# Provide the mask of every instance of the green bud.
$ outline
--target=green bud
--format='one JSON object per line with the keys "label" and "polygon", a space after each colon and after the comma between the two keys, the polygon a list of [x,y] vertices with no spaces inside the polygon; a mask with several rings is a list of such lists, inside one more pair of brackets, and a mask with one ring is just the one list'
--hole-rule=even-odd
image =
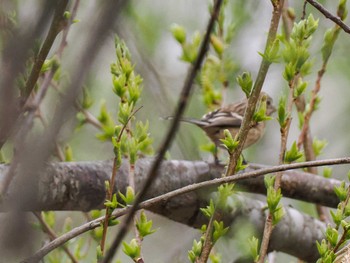
{"label": "green bud", "polygon": [[345,20],[347,16],[348,11],[347,10],[346,6],[347,0],[340,0],[338,6],[337,15],[342,19],[340,20]]}
{"label": "green bud", "polygon": [[298,78],[298,81],[296,86],[294,90],[294,98],[296,98],[300,96],[302,94],[303,94],[306,89],[308,85],[308,83],[303,81],[301,78]]}
{"label": "green bud", "polygon": [[294,77],[296,73],[296,68],[294,63],[290,62],[285,66],[285,71],[284,69],[283,75],[284,79],[288,82],[292,81],[292,80]]}
{"label": "green bud", "polygon": [[128,120],[131,115],[133,108],[133,104],[124,103],[120,103],[119,105],[118,120],[122,125],[127,125]]}
{"label": "green bud", "polygon": [[200,208],[201,212],[207,217],[209,218],[213,216],[215,213],[215,207],[214,202],[211,198],[210,201],[209,205],[205,208]]}
{"label": "green bud", "polygon": [[324,167],[323,170],[323,177],[328,178],[330,178],[332,175],[332,168],[330,167]]}
{"label": "green bud", "polygon": [[130,205],[132,204],[135,198],[135,196],[134,189],[130,186],[128,186],[126,190],[126,191],[125,195],[120,192],[119,191],[119,195],[124,202],[125,204]]}
{"label": "green bud", "polygon": [[272,214],[272,218],[273,216],[272,220],[273,226],[277,225],[283,217],[285,214],[285,212],[282,206],[280,205],[279,204],[277,208]]}
{"label": "green bud", "polygon": [[118,76],[118,77],[114,75],[112,76],[113,86],[113,91],[118,97],[122,98],[124,97],[127,90],[126,83],[126,75],[124,74],[122,74]]}
{"label": "green bud", "polygon": [[259,258],[259,240],[254,236],[252,236],[252,237],[248,239],[248,244],[250,249],[250,253],[252,257],[254,262],[257,262]]}
{"label": "green bud", "polygon": [[171,27],[171,31],[174,37],[180,44],[184,44],[186,40],[186,33],[185,28],[177,24],[173,24]]}
{"label": "green bud", "polygon": [[345,201],[347,196],[347,188],[344,181],[338,186],[335,186],[334,189],[335,194],[336,194],[340,201]]}
{"label": "green bud", "polygon": [[296,161],[303,156],[303,154],[302,152],[298,150],[296,143],[297,142],[293,142],[292,147],[287,151],[286,152],[284,160],[285,163],[291,163],[295,161]]}
{"label": "green bud", "polygon": [[221,39],[214,35],[211,35],[210,38],[211,44],[218,55],[219,56],[221,56],[223,53],[225,49],[225,46]]}
{"label": "green bud", "polygon": [[253,81],[250,73],[248,72],[243,72],[243,73],[236,78],[236,79],[238,83],[242,89],[242,90],[246,95],[247,99],[250,95],[252,90],[253,85]]}
{"label": "green bud", "polygon": [[316,157],[320,155],[321,153],[322,155],[323,150],[327,144],[328,144],[326,140],[319,140],[316,138],[314,138],[313,141],[312,145],[313,149],[314,152]]}
{"label": "green bud", "polygon": [[217,220],[214,220],[214,229],[212,239],[214,244],[215,243],[216,243],[218,239],[226,234],[229,228],[230,227],[224,227],[224,225],[223,221],[218,222]]}
{"label": "green bud", "polygon": [[142,238],[143,238],[148,235],[152,234],[157,230],[153,229],[152,228],[153,224],[152,220],[148,220],[146,215],[144,211],[142,210],[140,214],[140,219],[136,222],[136,226],[141,237]]}
{"label": "green bud", "polygon": [[72,162],[73,160],[73,152],[71,146],[67,144],[64,149],[65,162]]}
{"label": "green bud", "polygon": [[332,226],[327,226],[326,232],[325,235],[326,233],[326,238],[330,243],[333,247],[336,246],[338,239],[338,231],[334,228],[330,227]]}
{"label": "green bud", "polygon": [[[140,251],[141,249],[136,239],[132,239],[129,244],[124,241],[123,242],[123,252],[132,259],[135,260],[138,260],[140,256]],[[134,261],[136,262],[138,261]]]}
{"label": "green bud", "polygon": [[321,245],[316,239],[316,243],[318,251],[321,257],[325,256],[329,249],[328,250],[328,246],[327,243],[325,239],[324,239],[321,241]]}
{"label": "green bud", "polygon": [[330,213],[332,217],[333,221],[336,225],[337,226],[339,226],[341,222],[342,218],[343,220],[343,215],[341,207],[338,207],[338,208],[335,213],[333,210],[330,210]]}
{"label": "green bud", "polygon": [[278,115],[278,121],[280,125],[280,126],[283,130],[286,126],[287,124],[288,113],[286,111],[286,98],[283,96],[281,96],[279,102],[277,111]]}
{"label": "green bud", "polygon": [[228,153],[231,154],[237,147],[239,142],[235,139],[232,138],[232,135],[228,129],[226,129],[225,128],[224,133],[225,138],[219,140],[221,141],[223,146],[227,149]]}

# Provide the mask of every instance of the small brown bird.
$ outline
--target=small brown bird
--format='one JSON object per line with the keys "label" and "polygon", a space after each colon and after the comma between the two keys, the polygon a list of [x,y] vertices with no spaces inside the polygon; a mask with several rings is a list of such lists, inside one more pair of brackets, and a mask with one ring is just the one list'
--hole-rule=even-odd
{"label": "small brown bird", "polygon": [[[184,118],[180,121],[191,123],[196,125],[205,131],[206,135],[212,140],[217,147],[222,147],[222,143],[219,139],[224,139],[224,130],[228,129],[234,138],[238,132],[242,123],[243,118],[248,102],[247,98],[240,101],[227,105],[214,111],[210,112],[206,114],[200,119]],[[265,126],[265,122],[258,122],[250,128],[244,146],[246,148],[255,143],[261,138],[264,132]],[[266,99],[266,115],[270,116],[276,110],[272,103],[272,99],[267,93],[261,92],[259,99],[260,102],[265,95]]]}

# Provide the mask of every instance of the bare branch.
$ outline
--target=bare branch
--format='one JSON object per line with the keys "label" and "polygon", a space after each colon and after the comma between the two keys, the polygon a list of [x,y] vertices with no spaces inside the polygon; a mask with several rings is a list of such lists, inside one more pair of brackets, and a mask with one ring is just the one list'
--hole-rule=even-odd
{"label": "bare branch", "polygon": [[345,32],[350,34],[350,27],[345,24],[339,17],[335,16],[332,14],[319,3],[317,1],[313,0],[305,0],[317,9],[327,18],[333,21],[334,22],[345,31]]}

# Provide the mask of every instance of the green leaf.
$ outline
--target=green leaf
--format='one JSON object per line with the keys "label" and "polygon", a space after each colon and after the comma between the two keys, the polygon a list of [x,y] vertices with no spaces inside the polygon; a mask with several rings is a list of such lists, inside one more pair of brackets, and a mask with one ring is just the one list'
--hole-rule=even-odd
{"label": "green leaf", "polygon": [[285,163],[291,163],[295,161],[296,161],[303,156],[303,154],[302,152],[298,150],[296,143],[295,141],[290,149],[291,150],[286,151],[285,157],[284,159]]}
{"label": "green leaf", "polygon": [[126,190],[126,191],[125,195],[120,192],[119,191],[119,195],[125,203],[125,204],[130,205],[132,205],[134,201],[135,197],[134,189],[130,186],[128,186]]}
{"label": "green leaf", "polygon": [[228,153],[231,154],[237,147],[239,142],[235,139],[232,138],[232,135],[228,129],[225,129],[224,132],[224,139],[220,139],[220,142],[221,140],[223,146],[227,149]]}
{"label": "green leaf", "polygon": [[338,206],[338,208],[335,213],[333,210],[330,210],[330,213],[332,217],[334,224],[335,222],[336,227],[338,227],[343,219],[343,213],[341,207]]}
{"label": "green leaf", "polygon": [[267,189],[272,187],[272,188],[274,187],[275,177],[275,176],[268,174],[266,176],[265,174],[264,180],[265,188]]}
{"label": "green leaf", "polygon": [[89,90],[87,88],[83,88],[83,96],[82,100],[81,105],[83,109],[88,109],[93,105],[94,101],[90,94]]}
{"label": "green leaf", "polygon": [[283,75],[284,79],[288,82],[292,81],[296,73],[296,67],[295,63],[291,62],[290,62],[286,64],[285,69],[283,73]]}
{"label": "green leaf", "polygon": [[321,257],[325,256],[329,249],[328,250],[328,246],[327,243],[325,239],[322,239],[321,243],[319,243],[316,239],[316,245],[319,253]]}
{"label": "green leaf", "polygon": [[171,27],[171,31],[173,35],[173,36],[180,44],[184,44],[186,41],[186,33],[185,28],[177,24],[173,24]]}
{"label": "green leaf", "polygon": [[244,159],[242,155],[240,155],[238,160],[237,163],[235,170],[235,172],[238,172],[243,170],[247,168],[248,165],[246,164],[244,164]]}
{"label": "green leaf", "polygon": [[267,121],[265,120],[270,120],[273,118],[271,117],[266,115],[266,106],[267,108],[266,101],[266,96],[264,96],[259,102],[259,104],[256,111],[255,112],[253,116],[253,120],[256,122]]}
{"label": "green leaf", "polygon": [[269,187],[267,190],[267,201],[268,207],[271,213],[277,212],[276,211],[281,208],[279,208],[279,203],[282,197],[281,191],[280,187],[278,190],[276,190],[272,187]]}
{"label": "green leaf", "polygon": [[209,205],[205,208],[200,208],[201,212],[207,217],[210,218],[214,215],[215,211],[215,208],[214,203],[212,199],[210,199]]}
{"label": "green leaf", "polygon": [[243,73],[236,78],[236,79],[242,90],[245,94],[247,98],[250,96],[252,89],[253,85],[253,81],[250,73],[248,72],[243,72]]}
{"label": "green leaf", "polygon": [[101,249],[101,246],[99,245],[96,247],[96,251],[97,261],[99,261],[103,259],[103,253]]}
{"label": "green leaf", "polygon": [[193,242],[192,248],[189,252],[188,250],[188,256],[189,260],[193,263],[196,261],[197,257],[199,257],[201,253],[202,249],[202,245],[203,245],[201,241],[198,241],[198,243],[195,239]]}
{"label": "green leaf", "polygon": [[285,214],[285,212],[282,206],[279,204],[275,210],[272,214],[272,222],[273,226],[277,225],[283,217]]}
{"label": "green leaf", "polygon": [[327,178],[331,178],[332,174],[332,168],[330,167],[324,167],[323,170],[323,177]]}
{"label": "green leaf", "polygon": [[278,38],[276,38],[272,44],[266,48],[265,53],[263,54],[259,52],[260,55],[267,61],[271,63],[275,63],[278,62],[279,56],[280,58],[279,53],[280,43]]}
{"label": "green leaf", "polygon": [[328,241],[333,247],[336,246],[336,245],[338,241],[338,235],[339,235],[337,230],[334,228],[332,228],[329,224],[326,229],[326,234],[325,232],[326,238]]}
{"label": "green leaf", "polygon": [[210,37],[210,41],[212,46],[219,57],[221,57],[225,49],[225,46],[222,40],[218,37],[212,34]]}
{"label": "green leaf", "polygon": [[120,74],[119,76],[115,76],[115,75],[112,76],[113,88],[113,92],[119,97],[123,99],[124,98],[127,91],[126,80],[126,75],[124,74]]}
{"label": "green leaf", "polygon": [[296,98],[303,94],[306,89],[308,85],[308,83],[303,81],[302,78],[298,78],[298,81],[296,87],[295,86],[293,97]]}
{"label": "green leaf", "polygon": [[138,244],[136,239],[132,239],[129,244],[127,242],[123,241],[123,252],[132,259],[135,260],[137,260],[140,256],[140,251],[141,249],[139,245]]}
{"label": "green leaf", "polygon": [[97,118],[100,122],[103,125],[107,127],[112,125],[114,130],[114,126],[111,115],[109,113],[107,110],[106,102],[105,101],[101,104],[99,116]]}
{"label": "green leaf", "polygon": [[70,145],[68,144],[67,144],[64,149],[65,162],[72,162],[73,160],[73,151]]}
{"label": "green leaf", "polygon": [[316,138],[314,138],[312,144],[313,150],[315,154],[316,157],[320,155],[321,153],[322,155],[323,150],[328,143],[326,140],[319,140]]}
{"label": "green leaf", "polygon": [[117,208],[119,203],[118,203],[116,195],[117,194],[113,194],[112,199],[113,200],[106,200],[104,204],[106,208],[108,208],[112,210],[116,209]]}
{"label": "green leaf", "polygon": [[250,253],[252,257],[254,262],[257,262],[259,258],[259,240],[254,236],[252,236],[252,237],[248,239],[248,244],[250,249]]}
{"label": "green leaf", "polygon": [[183,50],[182,54],[181,59],[186,62],[193,63],[197,57],[199,47],[201,40],[201,36],[199,32],[195,32],[192,39],[192,42],[188,42],[183,44],[182,46]]}
{"label": "green leaf", "polygon": [[347,0],[340,0],[338,6],[337,12],[337,16],[341,18],[341,20],[345,21],[344,20],[346,19],[348,11],[346,6]]}
{"label": "green leaf", "polygon": [[224,227],[224,225],[223,221],[218,222],[217,220],[214,220],[213,226],[214,226],[213,236],[212,237],[213,243],[216,243],[219,238],[226,234],[229,229],[229,227]]}
{"label": "green leaf", "polygon": [[134,107],[133,104],[124,103],[120,103],[119,105],[118,120],[123,126],[127,125],[129,118],[131,115]]}
{"label": "green leaf", "polygon": [[151,228],[153,224],[152,220],[148,220],[146,215],[144,211],[141,211],[140,216],[140,217],[139,221],[136,222],[136,226],[141,237],[143,238],[148,235],[153,234],[156,230]]}
{"label": "green leaf", "polygon": [[235,193],[234,188],[234,184],[232,183],[227,183],[220,185],[218,188],[217,194],[217,198],[215,203],[216,207],[222,210],[225,210],[227,207],[228,202],[228,198],[234,194]]}
{"label": "green leaf", "polygon": [[289,116],[286,110],[286,98],[283,96],[281,96],[279,101],[277,113],[278,113],[278,119],[277,119],[280,125],[280,127],[284,129],[285,128],[287,124],[288,116]]}
{"label": "green leaf", "polygon": [[337,196],[338,197],[340,201],[345,201],[347,196],[347,188],[345,183],[344,181],[338,186],[334,186],[334,191]]}

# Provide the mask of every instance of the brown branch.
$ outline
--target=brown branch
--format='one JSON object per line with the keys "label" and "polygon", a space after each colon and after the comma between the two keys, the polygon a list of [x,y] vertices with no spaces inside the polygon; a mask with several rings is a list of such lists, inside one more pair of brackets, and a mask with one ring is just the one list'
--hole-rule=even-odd
{"label": "brown branch", "polygon": [[209,21],[204,38],[201,44],[198,55],[186,78],[174,116],[173,120],[163,142],[158,151],[156,160],[154,161],[148,174],[147,179],[137,196],[131,210],[121,224],[120,229],[105,257],[102,262],[106,263],[111,261],[114,254],[121,242],[127,231],[128,226],[131,222],[134,215],[137,210],[138,205],[144,197],[148,189],[156,177],[157,173],[156,173],[164,158],[164,156],[172,141],[178,129],[180,120],[185,109],[192,90],[192,85],[198,72],[201,67],[203,61],[208,49],[210,40],[210,35],[214,27],[215,21],[218,16],[222,2],[222,0],[217,0],[215,3],[212,14]]}
{"label": "brown branch", "polygon": [[[43,230],[49,237],[50,241],[57,239],[57,236],[53,229],[46,223],[40,212],[34,212],[33,214],[38,220]],[[78,261],[66,246],[63,245],[62,248],[73,263],[78,263]]]}
{"label": "brown branch", "polygon": [[[157,206],[160,213],[167,213],[163,206],[172,199],[171,198],[195,191],[202,188],[212,186],[216,186],[219,184],[238,181],[243,179],[257,177],[265,174],[305,167],[327,165],[332,165],[350,163],[350,157],[342,158],[327,160],[300,163],[288,164],[273,167],[263,168],[258,170],[222,178],[214,179],[200,183],[190,185],[150,199],[139,204],[138,209],[148,209],[157,210]],[[60,246],[69,240],[83,233],[99,226],[104,218],[102,217],[78,227],[67,233],[45,246],[29,259],[22,262],[36,262],[58,246]],[[172,209],[171,213],[178,221],[179,219],[174,211],[176,208],[175,204],[182,209],[186,200],[193,199],[186,196],[185,199],[178,200],[170,206]],[[203,219],[196,219],[200,221],[194,221],[193,215],[189,213],[186,215],[188,218],[185,222],[194,226],[194,222],[199,228],[203,223]],[[113,212],[113,216],[118,217],[127,213],[133,208],[131,206],[126,208],[117,210]],[[100,163],[101,169],[107,167],[107,175],[110,168],[106,163]],[[182,163],[180,174],[187,173],[185,167]],[[86,175],[87,173],[81,166],[77,169]],[[243,206],[244,208],[252,213],[251,209],[247,206]],[[70,173],[70,181],[72,177],[72,174],[67,168],[67,173]],[[176,186],[176,183],[172,184],[168,182],[166,185]],[[98,182],[93,182],[89,181],[88,184],[98,184]],[[198,201],[192,200],[197,208]],[[203,166],[201,169],[192,167],[197,171],[203,170]],[[309,247],[312,242],[314,245],[314,238],[308,244]],[[297,176],[293,175],[289,178],[292,180]],[[183,181],[177,183],[177,185],[183,185]],[[87,201],[81,198],[80,201],[84,203]],[[292,220],[288,219],[288,221],[295,222],[300,220]],[[158,188],[151,193],[155,195]],[[300,179],[307,177],[305,173]],[[274,243],[272,239],[271,244],[273,249]],[[312,190],[306,194],[308,195],[312,194]],[[260,220],[264,220],[264,216],[261,216]],[[334,185],[327,188],[333,189]],[[67,165],[73,165],[73,163],[67,163]],[[287,211],[291,208],[283,208]],[[277,229],[282,226],[276,225]],[[281,241],[277,242],[280,247]],[[321,239],[323,236],[323,231],[320,237]],[[174,179],[177,176],[170,176]],[[303,256],[297,255],[298,257],[303,258]],[[325,179],[316,177],[315,179]],[[320,191],[323,189],[318,189],[315,191]],[[286,231],[282,231],[284,236]],[[175,173],[167,173],[173,175]],[[126,176],[123,180],[127,180]],[[297,177],[296,183],[299,181]],[[261,207],[259,211],[263,211]],[[298,213],[295,209],[294,213]],[[194,214],[198,214],[196,210]],[[282,221],[287,219],[284,217]],[[96,195],[93,196],[96,200]],[[221,174],[219,171],[218,176]],[[295,236],[301,236],[296,234]],[[202,174],[200,177],[203,178]]]}
{"label": "brown branch", "polygon": [[24,103],[28,98],[34,88],[36,84],[44,62],[57,36],[62,30],[64,26],[65,19],[64,17],[64,13],[66,10],[67,5],[69,1],[67,0],[60,0],[58,4],[53,20],[48,33],[41,48],[33,66],[32,70],[23,90],[22,99]]}
{"label": "brown branch", "polygon": [[[112,171],[112,175],[109,182],[110,182],[110,186],[107,193],[107,200],[113,201],[112,200],[114,191],[115,181],[118,170],[120,167],[120,165],[117,158],[117,155],[115,158],[114,156]],[[110,214],[109,207],[106,207],[105,218],[103,225],[103,231],[101,241],[100,243],[102,254],[104,253],[105,243],[107,235],[107,231],[110,217]],[[126,128],[131,119],[142,107],[141,105],[140,107],[133,111],[128,118],[126,122],[123,126],[119,134],[118,133],[117,142],[119,143]]]}
{"label": "brown branch", "polygon": [[[39,210],[43,211],[54,210],[88,211],[94,209],[102,209],[105,198],[105,189],[104,182],[109,179],[112,166],[112,160],[99,162],[72,162],[52,164],[42,173],[38,179],[41,183],[35,186],[33,182],[26,187],[36,187],[32,190],[37,193],[34,200],[29,201],[21,209],[25,211]],[[173,161],[165,161],[158,172],[162,176],[154,183],[163,187],[151,187],[145,198],[151,198],[180,188],[184,185],[199,183],[220,179],[224,170],[224,166],[214,165],[199,161],[195,162],[177,160]],[[333,179],[329,179],[299,171],[288,171],[283,174],[281,185],[283,196],[308,202],[336,208],[339,201],[333,190],[335,186],[340,186],[340,181]],[[238,178],[236,185],[248,192],[266,194],[263,177],[256,178]],[[143,158],[136,161],[136,189],[142,185],[153,160]],[[125,160],[118,172],[119,175],[115,184],[116,191],[124,192],[128,184],[128,176],[127,161]],[[11,210],[7,203],[16,197],[16,189],[21,186],[15,181],[6,197],[0,205],[0,212]],[[244,172],[252,172],[270,167],[259,165],[250,165]],[[9,167],[8,165],[0,165],[0,182]],[[330,160],[323,160],[323,165],[327,165]],[[235,176],[243,176],[247,173],[242,173]],[[343,158],[338,160],[347,160]]]}
{"label": "brown branch", "polygon": [[[284,252],[298,257],[308,261],[316,261],[319,255],[315,246],[315,240],[321,241],[324,237],[325,225],[319,221],[301,213],[295,209],[288,207],[284,207],[286,214],[279,225],[277,225],[271,239],[270,249]],[[265,203],[237,196],[237,205],[236,209],[232,209],[230,213],[225,215],[225,221],[231,223],[240,218],[250,222],[260,231],[263,227],[265,217],[264,212]],[[75,228],[59,237],[43,247],[30,257],[22,261],[22,263],[28,263],[37,262],[50,252],[70,240],[86,232],[99,227],[104,217],[100,217]],[[140,208],[149,208],[158,202],[162,202],[163,196],[140,203]],[[127,207],[113,212],[114,216],[119,217],[129,212],[132,207]],[[196,221],[194,226],[198,228],[203,224],[205,219],[201,218]],[[304,229],[304,235],[300,235],[300,229]],[[290,230],[286,234],[285,227]],[[300,246],[304,248],[302,251]],[[180,206],[183,204],[177,204]]]}
{"label": "brown branch", "polygon": [[26,62],[35,43],[42,33],[46,28],[47,23],[55,9],[55,4],[51,1],[45,1],[40,11],[33,20],[35,26],[29,28],[23,32],[23,30],[18,30],[14,27],[5,43],[4,47],[2,50],[1,65],[0,104],[0,149],[8,139],[19,115],[19,104],[16,97],[16,92],[18,91],[16,83],[16,79],[24,74]]}
{"label": "brown branch", "polygon": [[331,20],[335,23],[347,33],[349,33],[350,35],[350,27],[345,24],[342,20],[342,19],[336,16],[335,16],[322,6],[321,4],[314,0],[305,0],[309,3],[322,13],[325,17]]}
{"label": "brown branch", "polygon": [[[252,93],[248,99],[248,103],[241,126],[239,132],[237,136],[237,140],[239,143],[236,149],[230,155],[230,160],[225,176],[234,174],[237,164],[238,159],[242,152],[245,141],[248,134],[257,102],[271,62],[263,58],[260,66],[258,74],[253,87]],[[283,4],[284,0],[277,1],[271,1],[273,4],[273,9],[271,21],[267,39],[265,47],[265,51],[269,49],[272,45],[276,37],[278,27],[280,18],[282,12]]]}

